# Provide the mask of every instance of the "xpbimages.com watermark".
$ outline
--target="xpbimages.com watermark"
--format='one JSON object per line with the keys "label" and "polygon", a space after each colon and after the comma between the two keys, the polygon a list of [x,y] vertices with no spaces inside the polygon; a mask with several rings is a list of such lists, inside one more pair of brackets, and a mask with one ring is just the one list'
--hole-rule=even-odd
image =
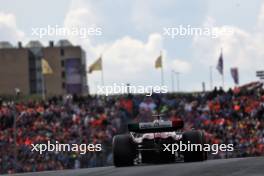
{"label": "xpbimages.com watermark", "polygon": [[175,154],[176,152],[195,151],[193,152],[200,151],[210,152],[213,154],[218,154],[220,150],[220,152],[232,152],[234,151],[234,147],[233,144],[191,144],[189,140],[187,144],[186,144],[181,141],[180,141],[178,145],[178,143],[174,144],[163,144],[164,149],[162,150],[164,151],[171,152],[171,154]]}
{"label": "xpbimages.com watermark", "polygon": [[80,38],[83,39],[87,38],[90,36],[101,36],[102,34],[102,28],[100,27],[61,27],[58,25],[53,25],[55,26],[47,25],[49,26],[41,27],[35,27],[31,28],[31,35],[39,37],[40,39],[46,37],[54,36],[63,37],[75,36]]}
{"label": "xpbimages.com watermark", "polygon": [[154,93],[168,93],[168,87],[166,86],[147,86],[137,85],[139,86],[134,85],[124,84],[122,83],[119,85],[115,83],[113,85],[105,86],[97,86],[97,94],[105,94],[106,96],[114,94],[123,94],[127,93],[136,94],[146,94],[146,96],[150,96]]}
{"label": "xpbimages.com watermark", "polygon": [[46,152],[78,152],[81,154],[85,154],[89,152],[98,152],[102,151],[102,144],[66,144],[60,143],[57,141],[54,142],[56,143],[51,143],[49,140],[47,143],[43,144],[31,144],[32,149],[30,150],[33,152],[37,152],[40,154],[42,154]]}
{"label": "xpbimages.com watermark", "polygon": [[219,36],[226,35],[231,35],[235,32],[234,31],[232,28],[228,27],[223,27],[219,28],[215,27],[194,27],[190,25],[178,25],[180,26],[172,27],[164,27],[163,30],[163,36],[168,37],[173,39],[176,38],[184,37],[191,36],[189,37],[198,36],[202,36],[214,38],[218,38]]}

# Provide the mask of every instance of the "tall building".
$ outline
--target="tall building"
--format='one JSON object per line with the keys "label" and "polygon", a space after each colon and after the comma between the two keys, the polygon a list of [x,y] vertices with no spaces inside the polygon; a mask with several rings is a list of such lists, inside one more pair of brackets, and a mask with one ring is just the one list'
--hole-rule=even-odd
{"label": "tall building", "polygon": [[30,82],[31,78],[30,78],[32,74],[30,72],[30,63],[29,65],[31,53],[28,49],[19,47],[15,49],[12,45],[7,42],[1,42],[0,45],[0,94],[3,95],[14,95],[15,93],[15,89],[18,89],[25,94],[29,94],[31,93]]}
{"label": "tall building", "polygon": [[61,92],[64,94],[80,94],[80,92],[87,92],[86,62],[85,57],[85,52],[78,46],[73,46],[69,41],[65,40],[60,40],[55,46],[53,42],[50,42],[49,47],[43,48],[43,56],[48,62],[53,70],[53,74],[47,75],[44,76],[44,80],[47,92],[48,95],[53,94],[61,94]]}
{"label": "tall building", "polygon": [[[15,94],[15,90],[20,90],[21,94],[25,95],[36,94],[42,94],[44,89],[46,95],[49,96],[71,94],[83,95],[87,93],[86,60],[85,53],[80,46],[75,46],[66,40],[61,40],[55,44],[51,41],[48,46],[44,47],[39,41],[30,41],[24,48],[20,41],[17,48],[6,42],[0,42],[0,95],[11,95]],[[53,74],[44,75],[42,74],[41,61],[44,58],[48,62],[53,71]]]}

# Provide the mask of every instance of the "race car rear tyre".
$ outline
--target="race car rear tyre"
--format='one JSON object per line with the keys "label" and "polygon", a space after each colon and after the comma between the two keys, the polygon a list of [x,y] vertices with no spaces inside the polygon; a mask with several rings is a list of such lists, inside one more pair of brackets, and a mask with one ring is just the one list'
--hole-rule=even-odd
{"label": "race car rear tyre", "polygon": [[[183,136],[182,140],[184,144],[201,144],[202,145],[206,143],[205,137],[203,133],[199,131],[189,131],[184,133],[183,132]],[[203,150],[193,151],[189,151],[187,150],[183,152],[184,158],[184,162],[190,162],[203,161],[207,159],[207,152],[201,151]],[[188,142],[189,140],[189,143]]]}
{"label": "race car rear tyre", "polygon": [[[207,144],[206,138],[204,133],[202,131],[202,136],[203,144]],[[203,152],[204,157],[203,160],[207,160],[208,158],[208,152],[206,151]]]}
{"label": "race car rear tyre", "polygon": [[135,144],[134,144],[130,135],[124,134],[126,135],[118,135],[113,138],[113,162],[116,167],[132,166],[134,164],[134,160],[136,156],[136,149]]}

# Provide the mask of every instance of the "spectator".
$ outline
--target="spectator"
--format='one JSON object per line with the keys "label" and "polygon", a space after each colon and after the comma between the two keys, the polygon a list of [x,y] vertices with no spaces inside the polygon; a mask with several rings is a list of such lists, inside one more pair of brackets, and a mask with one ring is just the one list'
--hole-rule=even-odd
{"label": "spectator", "polygon": [[[185,122],[185,128],[195,128],[204,130],[209,143],[233,143],[235,148],[234,153],[229,153],[229,157],[259,156],[264,154],[264,94],[256,91],[243,91],[237,90],[233,93],[230,89],[226,94],[223,90],[216,90],[205,94],[185,94],[179,95],[168,94],[154,95],[148,98],[144,95],[124,96],[103,96],[75,97],[58,98],[54,97],[48,101],[44,102],[25,102],[15,103],[2,100],[0,107],[0,174],[19,172],[29,172],[51,170],[72,169],[101,166],[109,164],[112,158],[111,149],[112,138],[116,134],[125,132],[127,123],[131,121],[148,121],[153,120],[152,114],[156,111],[162,112],[164,118],[175,119],[182,118]],[[104,151],[96,153],[88,153],[84,155],[74,152],[47,152],[40,156],[37,152],[31,152],[30,143],[46,143],[48,140],[63,143],[101,143]],[[220,153],[210,157],[217,158],[225,157],[226,154]],[[14,136],[14,119],[16,119],[16,142]]]}

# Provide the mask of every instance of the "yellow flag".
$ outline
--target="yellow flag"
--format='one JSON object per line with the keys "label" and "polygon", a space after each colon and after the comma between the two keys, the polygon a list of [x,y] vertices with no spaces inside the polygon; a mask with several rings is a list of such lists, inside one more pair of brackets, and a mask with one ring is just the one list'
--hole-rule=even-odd
{"label": "yellow flag", "polygon": [[89,68],[89,71],[87,72],[92,73],[94,71],[98,71],[102,70],[102,57],[98,58]]}
{"label": "yellow flag", "polygon": [[162,56],[160,55],[155,62],[155,68],[161,68],[162,66]]}
{"label": "yellow flag", "polygon": [[48,74],[52,74],[53,72],[53,71],[46,59],[42,58],[41,60],[42,70],[42,74],[44,75]]}

